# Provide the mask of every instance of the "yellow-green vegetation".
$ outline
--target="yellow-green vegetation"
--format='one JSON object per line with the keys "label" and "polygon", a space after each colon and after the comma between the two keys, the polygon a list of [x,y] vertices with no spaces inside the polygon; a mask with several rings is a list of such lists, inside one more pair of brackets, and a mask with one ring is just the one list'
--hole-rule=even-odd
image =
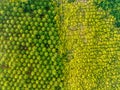
{"label": "yellow-green vegetation", "polygon": [[105,11],[101,8],[97,8],[93,2],[92,0],[86,0],[86,2],[83,2],[83,0],[77,0],[80,2],[75,1],[77,2],[72,2],[70,3],[66,2],[62,2],[60,15],[62,20],[61,21],[61,27],[64,33],[62,33],[61,38],[64,43],[65,41],[64,48],[68,54],[67,55],[67,59],[65,64],[66,72],[66,85],[67,89],[65,90],[120,90],[120,39],[120,33],[119,28],[114,27],[113,23],[114,25],[115,20],[114,16],[110,15],[109,11]]}
{"label": "yellow-green vegetation", "polygon": [[56,18],[57,13],[55,9],[56,7],[54,1],[54,0],[24,0],[12,0],[8,1],[4,0],[6,1],[1,1],[0,6],[0,90],[59,90],[63,89],[63,70],[62,70],[64,67],[62,61],[63,57],[60,53],[59,47],[60,45],[59,35],[58,33],[59,27],[55,18]]}
{"label": "yellow-green vegetation", "polygon": [[115,17],[115,21],[114,26],[118,28],[120,28],[120,0],[99,0],[99,3],[98,0],[94,0],[94,4],[98,7],[96,8],[101,8],[106,11],[107,11],[112,15]]}
{"label": "yellow-green vegetation", "polygon": [[[0,90],[120,90],[120,41],[119,14],[113,14],[119,11],[119,1],[115,0],[117,3],[117,11],[112,9],[113,0],[1,0],[0,3]],[[114,9],[116,8],[114,5]],[[106,6],[109,5],[109,7]]]}

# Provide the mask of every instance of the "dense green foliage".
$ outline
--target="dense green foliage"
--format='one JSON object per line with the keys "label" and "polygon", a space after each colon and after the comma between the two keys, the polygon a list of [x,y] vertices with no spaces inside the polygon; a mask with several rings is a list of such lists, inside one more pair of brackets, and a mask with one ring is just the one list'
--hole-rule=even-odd
{"label": "dense green foliage", "polygon": [[10,2],[9,1],[0,4],[0,90],[61,90],[62,86],[63,76],[62,68],[63,69],[62,57],[59,52],[59,47],[60,43],[58,31],[59,29],[55,19],[56,15],[55,8],[55,6],[52,0],[46,1],[48,0],[31,0],[27,1],[23,0],[23,3],[22,1],[18,1]]}
{"label": "dense green foliage", "polygon": [[0,4],[0,90],[120,90],[120,28],[120,10],[119,8],[120,4],[120,0],[10,0],[10,2],[6,0],[2,0]]}
{"label": "dense green foliage", "polygon": [[95,0],[94,4],[99,8],[101,7],[103,9],[107,11],[116,18],[116,22],[114,23],[115,27],[116,27],[120,28],[120,0],[104,0],[99,2]]}

